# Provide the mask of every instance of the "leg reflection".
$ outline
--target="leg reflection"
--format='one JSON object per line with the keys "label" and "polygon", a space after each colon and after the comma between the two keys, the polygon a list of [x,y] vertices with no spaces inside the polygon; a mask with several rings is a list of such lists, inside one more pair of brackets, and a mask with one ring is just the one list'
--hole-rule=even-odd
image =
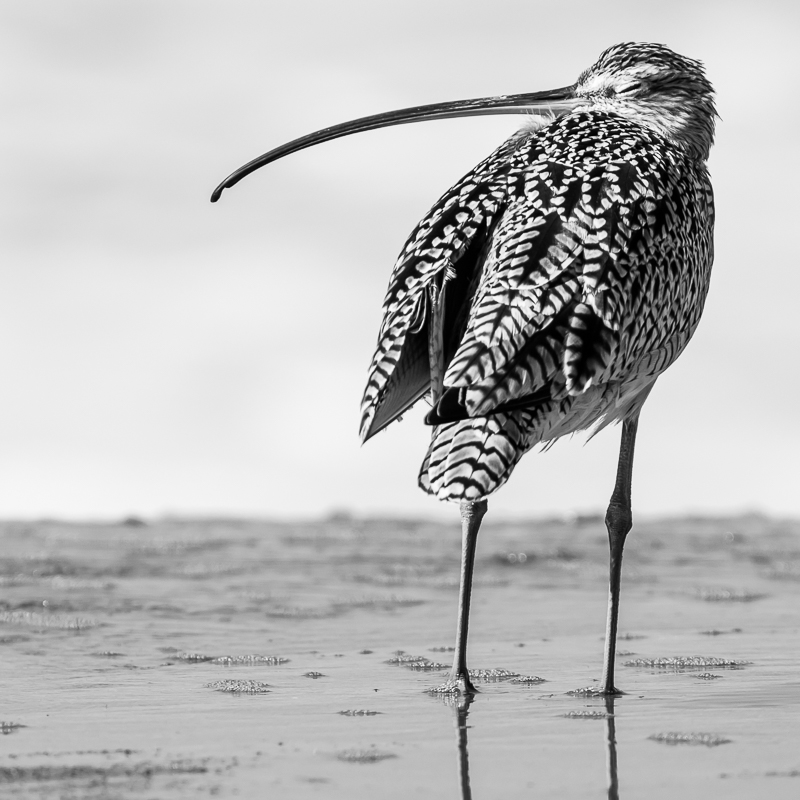
{"label": "leg reflection", "polygon": [[[471,800],[472,796],[470,784],[468,743],[468,726],[467,722],[470,706],[474,699],[472,695],[449,695],[441,698],[445,703],[453,708],[459,764],[459,775],[462,800]],[[607,696],[604,698],[606,715],[605,724],[607,781],[607,794],[608,800],[619,800],[618,781],[618,767],[615,722],[615,696]]]}
{"label": "leg reflection", "polygon": [[614,708],[615,696],[606,696],[605,701],[606,715],[606,753],[607,775],[607,786],[608,800],[619,800],[618,787],[617,757],[615,723]]}
{"label": "leg reflection", "polygon": [[473,696],[468,694],[457,697],[448,698],[452,702],[456,732],[456,737],[459,760],[459,774],[462,800],[471,800],[471,793],[469,773],[468,734],[468,727],[467,723],[469,708],[473,700]]}

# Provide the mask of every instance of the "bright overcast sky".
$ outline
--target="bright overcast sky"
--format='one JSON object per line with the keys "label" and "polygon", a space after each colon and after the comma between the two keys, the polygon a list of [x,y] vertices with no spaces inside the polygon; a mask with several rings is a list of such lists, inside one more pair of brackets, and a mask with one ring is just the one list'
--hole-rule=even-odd
{"label": "bright overcast sky", "polygon": [[[359,513],[456,514],[416,489],[416,477],[429,437],[420,408],[361,448],[357,435],[359,404],[390,270],[407,234],[438,196],[517,127],[515,116],[453,120],[376,131],[307,150],[257,173],[210,205],[209,192],[231,170],[284,140],[354,117],[427,102],[545,89],[568,84],[611,43],[654,40],[704,62],[717,91],[721,121],[710,163],[717,199],[716,265],[706,312],[694,341],[653,391],[641,417],[633,505],[639,513],[760,511],[800,515],[797,403],[800,277],[795,236],[800,215],[798,129],[800,3],[786,2],[451,0],[272,0],[268,2],[5,0],[0,7],[2,142],[0,362],[0,517],[99,517],[165,513],[306,516],[345,508]],[[620,428],[611,428],[584,447],[584,438],[558,443],[548,454],[529,453],[491,505],[498,516],[579,512],[604,508],[613,484]]]}

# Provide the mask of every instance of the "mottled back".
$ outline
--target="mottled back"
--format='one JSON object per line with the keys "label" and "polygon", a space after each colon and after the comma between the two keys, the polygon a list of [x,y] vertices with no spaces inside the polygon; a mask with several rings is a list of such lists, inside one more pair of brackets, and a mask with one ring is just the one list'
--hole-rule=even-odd
{"label": "mottled back", "polygon": [[656,126],[589,101],[588,107],[517,133],[443,196],[412,234],[395,265],[384,306],[384,318],[362,405],[362,436],[367,439],[427,393],[434,403],[427,421],[436,426],[420,478],[422,487],[443,499],[476,500],[503,484],[521,455],[533,446],[581,429],[598,428],[637,411],[656,379],[682,352],[699,322],[709,282],[713,253],[713,196],[703,157]]}

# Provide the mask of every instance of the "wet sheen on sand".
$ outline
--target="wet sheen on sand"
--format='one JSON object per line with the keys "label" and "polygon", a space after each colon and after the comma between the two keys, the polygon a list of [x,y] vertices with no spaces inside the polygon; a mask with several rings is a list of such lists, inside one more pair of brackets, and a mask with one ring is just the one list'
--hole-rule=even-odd
{"label": "wet sheen on sand", "polygon": [[148,525],[73,525],[54,522],[3,524],[0,528],[0,796],[12,798],[263,797],[608,798],[796,798],[800,786],[800,523],[747,518],[637,522],[626,549],[616,684],[627,694],[611,702],[590,692],[600,679],[606,606],[607,537],[601,519],[507,523],[487,520],[478,545],[470,637],[470,670],[480,693],[470,707],[426,691],[442,683],[450,667],[455,626],[460,532],[455,524],[337,518],[322,522],[298,523],[165,521]]}

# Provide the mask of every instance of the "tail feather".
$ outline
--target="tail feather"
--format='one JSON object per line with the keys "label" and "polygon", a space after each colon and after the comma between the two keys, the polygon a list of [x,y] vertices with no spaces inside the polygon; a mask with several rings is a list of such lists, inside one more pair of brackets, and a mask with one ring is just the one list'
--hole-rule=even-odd
{"label": "tail feather", "polygon": [[526,409],[507,413],[499,413],[488,417],[463,420],[434,427],[431,444],[420,471],[419,484],[422,489],[441,500],[476,501],[492,493],[505,483],[522,455],[539,441],[534,434],[536,414]]}
{"label": "tail feather", "polygon": [[641,408],[657,377],[652,375],[638,378],[627,383],[587,387],[580,396],[568,395],[549,399],[537,398],[536,404],[495,413],[489,416],[461,419],[436,425],[433,429],[432,439],[419,475],[419,487],[441,500],[460,501],[475,501],[490,495],[505,484],[523,454],[538,444],[546,445],[568,434],[583,431],[592,431],[591,435],[610,424],[628,418]]}

